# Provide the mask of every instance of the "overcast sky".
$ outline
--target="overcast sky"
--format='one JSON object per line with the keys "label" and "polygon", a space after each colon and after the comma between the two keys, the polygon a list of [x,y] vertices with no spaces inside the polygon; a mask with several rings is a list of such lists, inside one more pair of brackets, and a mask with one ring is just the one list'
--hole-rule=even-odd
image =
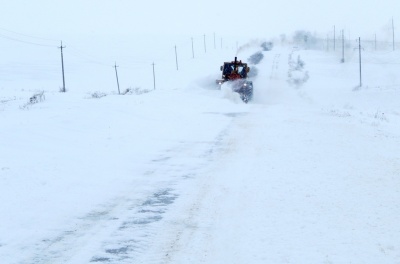
{"label": "overcast sky", "polygon": [[318,33],[322,35],[333,34],[333,25],[338,31],[344,29],[354,37],[359,36],[371,36],[376,33],[380,36],[390,33],[391,21],[393,16],[396,28],[400,28],[400,0],[394,0],[324,0],[282,0],[276,1],[254,0],[199,0],[195,1],[185,0],[148,0],[142,1],[130,0],[13,0],[3,2],[1,7],[0,28],[11,30],[21,33],[57,39],[100,35],[105,36],[124,36],[148,34],[181,35],[189,36],[215,33],[219,35],[242,36],[251,38],[277,36],[283,33],[289,34],[298,29],[303,29]]}

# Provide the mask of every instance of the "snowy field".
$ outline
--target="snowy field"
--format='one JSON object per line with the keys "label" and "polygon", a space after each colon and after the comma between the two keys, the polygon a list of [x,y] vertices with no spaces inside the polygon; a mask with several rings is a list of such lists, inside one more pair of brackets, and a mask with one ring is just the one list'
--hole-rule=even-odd
{"label": "snowy field", "polygon": [[[59,93],[60,71],[49,72],[47,77],[39,68],[18,78],[11,73],[0,85],[0,263],[12,264],[67,263],[71,264],[104,263],[400,263],[400,75],[400,52],[366,50],[363,55],[363,86],[359,87],[357,50],[347,50],[345,63],[340,63],[341,51],[306,50],[289,44],[276,46],[270,51],[262,51],[259,42],[253,41],[237,51],[234,47],[216,48],[191,58],[190,48],[177,71],[172,57],[156,63],[156,90],[154,90],[150,63],[129,72],[121,67],[121,82],[129,76],[131,83],[122,85],[121,90],[131,87],[134,92],[118,96],[111,64],[98,73],[97,77],[112,76],[106,81],[91,81],[78,58],[72,62],[77,68],[68,72],[67,93]],[[258,73],[253,79],[255,100],[245,105],[226,83],[219,91],[214,82],[220,75],[219,66],[237,56],[244,61],[261,50],[265,58],[258,64],[249,66]],[[29,97],[44,90],[44,100],[29,105]]]}

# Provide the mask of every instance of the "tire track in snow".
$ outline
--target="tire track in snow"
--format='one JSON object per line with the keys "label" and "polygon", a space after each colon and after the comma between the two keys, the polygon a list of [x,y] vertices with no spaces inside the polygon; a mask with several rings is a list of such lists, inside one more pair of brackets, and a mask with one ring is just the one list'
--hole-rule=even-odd
{"label": "tire track in snow", "polygon": [[[219,135],[213,148],[211,148],[208,154],[210,164],[205,168],[202,176],[198,178],[195,184],[196,188],[195,193],[191,193],[190,199],[186,200],[184,205],[179,212],[179,216],[169,220],[167,227],[168,234],[161,245],[158,245],[156,252],[162,252],[157,254],[151,259],[142,260],[140,263],[175,263],[181,254],[188,254],[185,250],[186,244],[201,233],[207,241],[213,241],[212,232],[206,231],[208,223],[199,222],[199,213],[203,211],[206,206],[203,202],[206,200],[219,198],[214,196],[216,192],[223,197],[224,189],[216,191],[220,186],[216,186],[214,176],[210,171],[216,166],[224,166],[219,163],[221,162],[226,165],[227,159],[231,153],[235,151],[237,142],[229,136],[229,132],[232,125],[237,125],[237,119],[248,114],[246,113],[232,113],[227,115],[233,118],[230,126]],[[195,262],[202,263],[206,263],[208,251],[203,251]],[[218,212],[209,212],[211,221]]]}
{"label": "tire track in snow", "polygon": [[274,58],[273,58],[271,70],[270,79],[278,79],[279,77],[279,73],[278,69],[279,69],[280,56],[281,54],[279,53],[277,54],[275,54]]}
{"label": "tire track in snow", "polygon": [[[127,193],[116,198],[107,204],[103,204],[83,217],[73,220],[71,228],[60,232],[58,236],[46,238],[36,244],[34,249],[35,255],[27,258],[22,263],[38,264],[53,263],[130,263],[145,256],[150,249],[154,237],[162,231],[160,227],[166,213],[179,197],[179,191],[174,188],[185,180],[195,178],[201,170],[213,157],[219,149],[226,130],[224,130],[213,141],[199,142],[182,142],[176,147],[166,151],[161,155],[148,163],[151,169],[143,173],[144,178],[138,183],[145,185],[148,190],[138,195],[131,195]],[[227,118],[233,119],[238,113],[226,113]],[[188,164],[188,156],[192,158]]]}

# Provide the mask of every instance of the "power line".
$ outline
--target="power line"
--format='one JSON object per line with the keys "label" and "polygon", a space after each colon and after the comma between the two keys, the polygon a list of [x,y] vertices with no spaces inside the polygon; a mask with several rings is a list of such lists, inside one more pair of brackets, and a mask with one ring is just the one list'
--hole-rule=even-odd
{"label": "power line", "polygon": [[[82,50],[77,48],[74,46],[69,45],[70,50],[70,54],[78,58],[80,58],[84,60],[88,63],[95,64],[107,67],[113,66],[114,67],[115,66],[111,64],[103,61],[109,61],[109,59],[104,59],[96,57]],[[128,68],[138,68],[140,67],[144,64],[150,62],[147,60],[138,60],[134,58],[131,58],[131,56],[125,56],[122,60],[124,65],[120,65],[122,64],[120,62],[118,67],[127,69]]]}
{"label": "power line", "polygon": [[0,26],[0,30],[1,30],[12,33],[18,35],[27,37],[37,39],[52,41],[59,41],[59,40],[47,38],[39,37],[25,34],[13,31],[8,29],[2,28]]}
{"label": "power line", "polygon": [[56,45],[51,45],[38,43],[27,41],[19,39],[18,39],[0,34],[0,36],[1,38],[10,40],[26,44],[40,46],[46,47],[50,47],[54,48],[55,46]]}
{"label": "power line", "polygon": [[72,46],[68,46],[73,50],[69,52],[71,53],[71,55],[75,56],[75,57],[87,60],[87,62],[94,64],[96,64],[108,67],[111,65],[107,63],[104,63],[99,60],[93,56],[89,55],[78,49]]}

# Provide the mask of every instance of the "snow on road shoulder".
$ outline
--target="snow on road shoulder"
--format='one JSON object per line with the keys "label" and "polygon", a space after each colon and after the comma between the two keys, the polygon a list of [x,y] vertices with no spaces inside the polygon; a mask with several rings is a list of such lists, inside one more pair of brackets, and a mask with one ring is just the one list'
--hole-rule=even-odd
{"label": "snow on road shoulder", "polygon": [[[331,62],[319,62],[327,58],[325,54],[311,51],[301,52],[310,74],[310,80],[301,87],[292,87],[286,83],[287,66],[281,65],[278,73],[272,81],[266,74],[258,83],[279,84],[279,87],[266,87],[264,93],[274,91],[278,102],[264,101],[253,104],[250,111],[243,115],[237,115],[221,142],[219,150],[212,157],[216,160],[204,169],[192,187],[183,192],[187,198],[179,201],[166,217],[165,233],[161,235],[152,254],[143,259],[141,263],[250,263],[357,263],[394,263],[399,257],[400,244],[398,239],[400,207],[397,202],[400,198],[398,188],[400,183],[398,178],[400,161],[397,148],[400,139],[398,132],[399,120],[393,120],[390,126],[372,116],[367,124],[359,115],[339,115],[327,113],[325,109],[338,106],[343,100],[363,109],[366,95],[362,93],[363,100],[358,99],[359,94],[353,91],[351,78],[347,80],[347,86],[343,86],[329,75],[342,66]],[[322,82],[311,81],[313,77],[326,80],[335,91],[327,89]],[[379,106],[373,95],[370,99],[373,106]],[[281,50],[282,56],[289,54]]]}

